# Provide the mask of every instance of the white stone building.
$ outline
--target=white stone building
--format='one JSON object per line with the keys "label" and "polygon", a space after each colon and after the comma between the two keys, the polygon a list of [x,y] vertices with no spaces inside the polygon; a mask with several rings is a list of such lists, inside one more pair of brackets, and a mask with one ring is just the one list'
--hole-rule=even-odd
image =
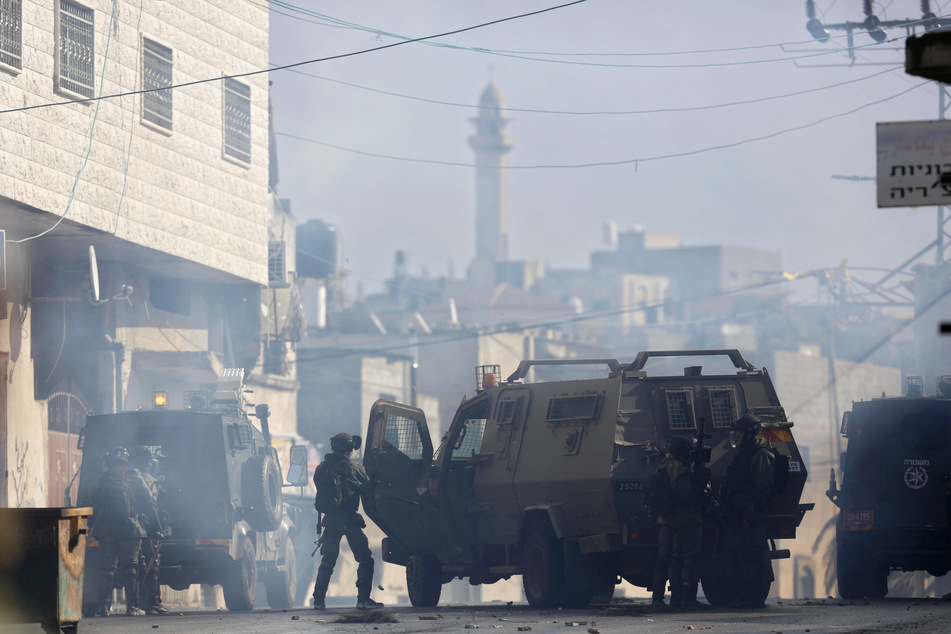
{"label": "white stone building", "polygon": [[285,325],[292,305],[292,261],[275,226],[286,219],[269,180],[268,11],[265,4],[216,0],[5,0],[0,3],[0,229],[5,230],[5,280],[0,309],[0,506],[62,506],[65,487],[79,462],[75,438],[87,414],[148,406],[153,390],[167,390],[171,408],[182,407],[182,391],[214,381],[223,366],[243,367],[256,388],[257,403],[276,394],[272,427],[291,426],[295,410],[293,364],[284,363],[296,336]]}

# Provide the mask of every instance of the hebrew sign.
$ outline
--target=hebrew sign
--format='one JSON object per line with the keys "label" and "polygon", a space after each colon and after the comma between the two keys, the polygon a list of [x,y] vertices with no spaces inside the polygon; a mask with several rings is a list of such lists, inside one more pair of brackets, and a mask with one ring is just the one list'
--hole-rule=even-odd
{"label": "hebrew sign", "polygon": [[951,205],[951,120],[896,122],[877,123],[877,207],[911,207],[935,205]]}

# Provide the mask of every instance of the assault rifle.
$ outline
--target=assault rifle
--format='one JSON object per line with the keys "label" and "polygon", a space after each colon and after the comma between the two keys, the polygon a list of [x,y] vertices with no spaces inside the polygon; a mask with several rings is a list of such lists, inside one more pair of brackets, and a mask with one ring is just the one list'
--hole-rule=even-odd
{"label": "assault rifle", "polygon": [[697,470],[704,467],[711,459],[711,448],[703,446],[704,440],[712,436],[704,432],[705,422],[705,417],[701,416],[698,420],[696,439],[696,447],[694,453],[694,469]]}

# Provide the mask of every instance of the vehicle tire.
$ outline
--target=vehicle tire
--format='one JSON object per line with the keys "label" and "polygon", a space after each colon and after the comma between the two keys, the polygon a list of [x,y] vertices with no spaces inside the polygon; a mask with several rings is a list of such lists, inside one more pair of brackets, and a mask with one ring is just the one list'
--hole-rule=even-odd
{"label": "vehicle tire", "polygon": [[839,595],[842,599],[855,600],[863,598],[868,582],[868,569],[863,560],[864,554],[852,544],[844,540],[838,540],[836,552],[837,578]]}
{"label": "vehicle tire", "polygon": [[407,590],[411,604],[415,607],[433,607],[437,605],[441,594],[442,578],[441,566],[433,556],[410,556],[407,561],[406,572]]}
{"label": "vehicle tire", "polygon": [[225,603],[230,611],[250,611],[256,603],[258,582],[257,575],[257,564],[253,545],[249,539],[242,539],[239,548],[239,558],[227,566],[223,576],[222,585]]}
{"label": "vehicle tire", "polygon": [[736,601],[739,595],[739,586],[737,581],[740,575],[737,565],[728,558],[718,557],[705,563],[701,576],[703,595],[710,604],[715,607],[722,607],[727,606]]}
{"label": "vehicle tire", "polygon": [[270,573],[266,576],[264,582],[268,606],[275,609],[293,608],[296,597],[297,582],[296,561],[296,552],[289,535],[285,540],[282,558],[277,564],[286,566],[284,571],[277,570]]}
{"label": "vehicle tire", "polygon": [[885,598],[888,592],[888,580],[889,570],[886,568],[873,568],[866,574],[866,597],[874,599],[881,599]]}
{"label": "vehicle tire", "polygon": [[536,530],[528,538],[524,546],[522,556],[522,576],[524,593],[529,604],[536,608],[549,608],[561,606],[564,600],[566,586],[562,551],[556,539],[548,531],[544,532]]}
{"label": "vehicle tire", "polygon": [[276,530],[280,525],[283,511],[282,488],[282,479],[277,465],[269,454],[254,455],[246,462],[242,470],[242,492],[247,521],[255,530],[264,532]]}

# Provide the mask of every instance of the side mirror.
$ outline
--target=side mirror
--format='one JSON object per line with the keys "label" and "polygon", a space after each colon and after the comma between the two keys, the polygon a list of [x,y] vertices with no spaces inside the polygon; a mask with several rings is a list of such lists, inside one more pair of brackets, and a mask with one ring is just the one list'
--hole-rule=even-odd
{"label": "side mirror", "polygon": [[355,451],[359,450],[362,446],[362,437],[359,435],[352,435],[353,448]]}
{"label": "side mirror", "polygon": [[289,451],[290,462],[286,478],[287,483],[291,486],[306,486],[308,481],[307,462],[307,448],[302,445],[295,445],[290,447]]}

